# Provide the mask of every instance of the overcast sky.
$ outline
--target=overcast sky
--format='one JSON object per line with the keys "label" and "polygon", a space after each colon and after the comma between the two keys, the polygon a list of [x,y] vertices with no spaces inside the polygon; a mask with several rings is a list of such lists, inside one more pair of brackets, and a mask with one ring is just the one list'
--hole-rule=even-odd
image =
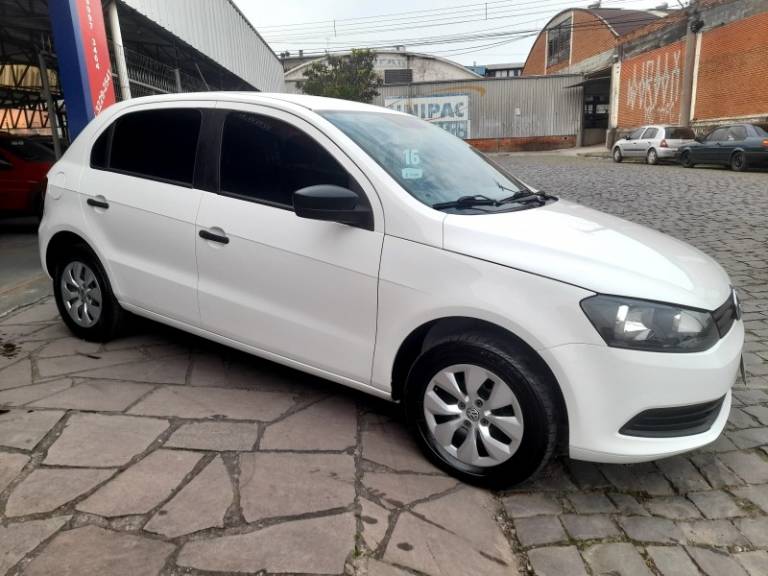
{"label": "overcast sky", "polygon": [[[301,48],[307,53],[356,47],[404,45],[406,49],[446,57],[464,64],[483,64],[524,61],[538,31],[557,12],[570,7],[587,7],[595,0],[492,0],[486,3],[475,0],[390,0],[386,3],[367,0],[234,0],[277,54],[287,49],[294,55]],[[658,7],[665,0],[602,0],[603,7],[644,9]],[[678,7],[688,0],[666,0],[670,7]]]}

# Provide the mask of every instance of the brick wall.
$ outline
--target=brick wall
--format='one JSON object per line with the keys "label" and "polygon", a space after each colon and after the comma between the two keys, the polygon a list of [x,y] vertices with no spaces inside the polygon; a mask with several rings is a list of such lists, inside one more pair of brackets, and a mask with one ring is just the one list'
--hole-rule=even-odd
{"label": "brick wall", "polygon": [[575,28],[572,45],[571,64],[575,64],[595,55],[602,53],[615,47],[617,39],[604,22],[592,14],[582,10],[573,10]]}
{"label": "brick wall", "polygon": [[765,12],[704,32],[701,41],[694,113],[694,121],[731,117],[768,115],[768,13]]}
{"label": "brick wall", "polygon": [[536,40],[529,54],[523,70],[523,75],[541,75],[545,74],[546,39],[546,35],[543,31]]}
{"label": "brick wall", "polygon": [[622,62],[618,112],[618,126],[622,128],[657,123],[675,123],[679,121],[681,91],[685,53],[684,41],[678,41],[658,49],[644,53]]}
{"label": "brick wall", "polygon": [[496,152],[531,151],[535,151],[550,150],[575,147],[576,143],[576,135],[564,135],[562,136],[542,136],[526,137],[473,139],[465,140],[470,144],[479,150],[489,153]]}

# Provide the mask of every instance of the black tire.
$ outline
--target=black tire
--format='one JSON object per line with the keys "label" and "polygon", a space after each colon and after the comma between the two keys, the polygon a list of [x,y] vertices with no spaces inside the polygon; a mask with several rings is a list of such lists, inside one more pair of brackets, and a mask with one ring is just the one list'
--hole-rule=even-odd
{"label": "black tire", "polygon": [[[426,351],[416,360],[409,374],[404,397],[406,413],[409,425],[419,446],[430,461],[450,474],[468,483],[495,488],[506,488],[529,479],[539,472],[550,459],[556,448],[560,431],[560,417],[555,383],[531,358],[527,352],[488,335],[471,333],[458,335],[442,341]],[[491,372],[501,378],[512,391],[519,405],[524,425],[520,444],[507,461],[495,466],[471,466],[448,453],[438,444],[428,426],[424,408],[424,397],[432,378],[442,370],[457,364],[472,364]]]}
{"label": "black tire", "polygon": [[658,164],[658,155],[655,149],[651,148],[652,149],[649,149],[646,156],[646,160],[647,164],[651,165],[655,165]]}
{"label": "black tire", "polygon": [[[53,275],[53,285],[56,304],[62,319],[70,331],[77,337],[88,341],[99,342],[106,342],[114,338],[120,331],[127,313],[121,307],[114,296],[107,274],[96,256],[91,249],[84,245],[73,247],[62,253],[55,264]],[[62,283],[62,278],[68,265],[74,263],[83,263],[91,270],[100,290],[100,311],[98,320],[89,326],[79,325],[70,315],[64,303]]]}
{"label": "black tire", "polygon": [[680,157],[680,163],[683,167],[687,168],[691,168],[695,167],[691,160],[690,152],[688,150],[684,151],[683,151]]}
{"label": "black tire", "polygon": [[623,156],[619,147],[618,146],[614,148],[612,155],[613,161],[617,163],[621,163],[623,159]]}
{"label": "black tire", "polygon": [[729,165],[732,171],[737,172],[741,172],[747,169],[747,163],[745,154],[741,151],[735,151],[731,156]]}

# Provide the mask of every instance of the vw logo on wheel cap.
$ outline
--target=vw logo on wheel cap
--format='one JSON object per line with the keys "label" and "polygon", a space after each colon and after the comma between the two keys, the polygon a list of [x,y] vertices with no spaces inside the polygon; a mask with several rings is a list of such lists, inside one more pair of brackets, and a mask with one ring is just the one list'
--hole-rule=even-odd
{"label": "vw logo on wheel cap", "polygon": [[473,421],[477,421],[479,419],[480,415],[479,411],[476,407],[471,407],[467,409],[466,414],[469,419]]}

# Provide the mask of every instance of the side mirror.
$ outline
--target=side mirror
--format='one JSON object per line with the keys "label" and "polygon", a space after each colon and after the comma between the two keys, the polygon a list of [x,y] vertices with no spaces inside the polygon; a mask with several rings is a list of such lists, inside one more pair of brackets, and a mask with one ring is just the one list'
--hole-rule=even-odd
{"label": "side mirror", "polygon": [[695,136],[694,139],[694,141],[699,143],[703,142],[703,137],[699,136]]}
{"label": "side mirror", "polygon": [[349,189],[333,185],[316,185],[303,188],[293,192],[293,207],[296,215],[303,218],[336,222],[369,229],[373,229],[372,213],[369,207],[363,203],[357,193]]}
{"label": "side mirror", "polygon": [[623,137],[625,138],[622,138],[628,141],[632,139],[632,138],[631,134],[629,134]]}

